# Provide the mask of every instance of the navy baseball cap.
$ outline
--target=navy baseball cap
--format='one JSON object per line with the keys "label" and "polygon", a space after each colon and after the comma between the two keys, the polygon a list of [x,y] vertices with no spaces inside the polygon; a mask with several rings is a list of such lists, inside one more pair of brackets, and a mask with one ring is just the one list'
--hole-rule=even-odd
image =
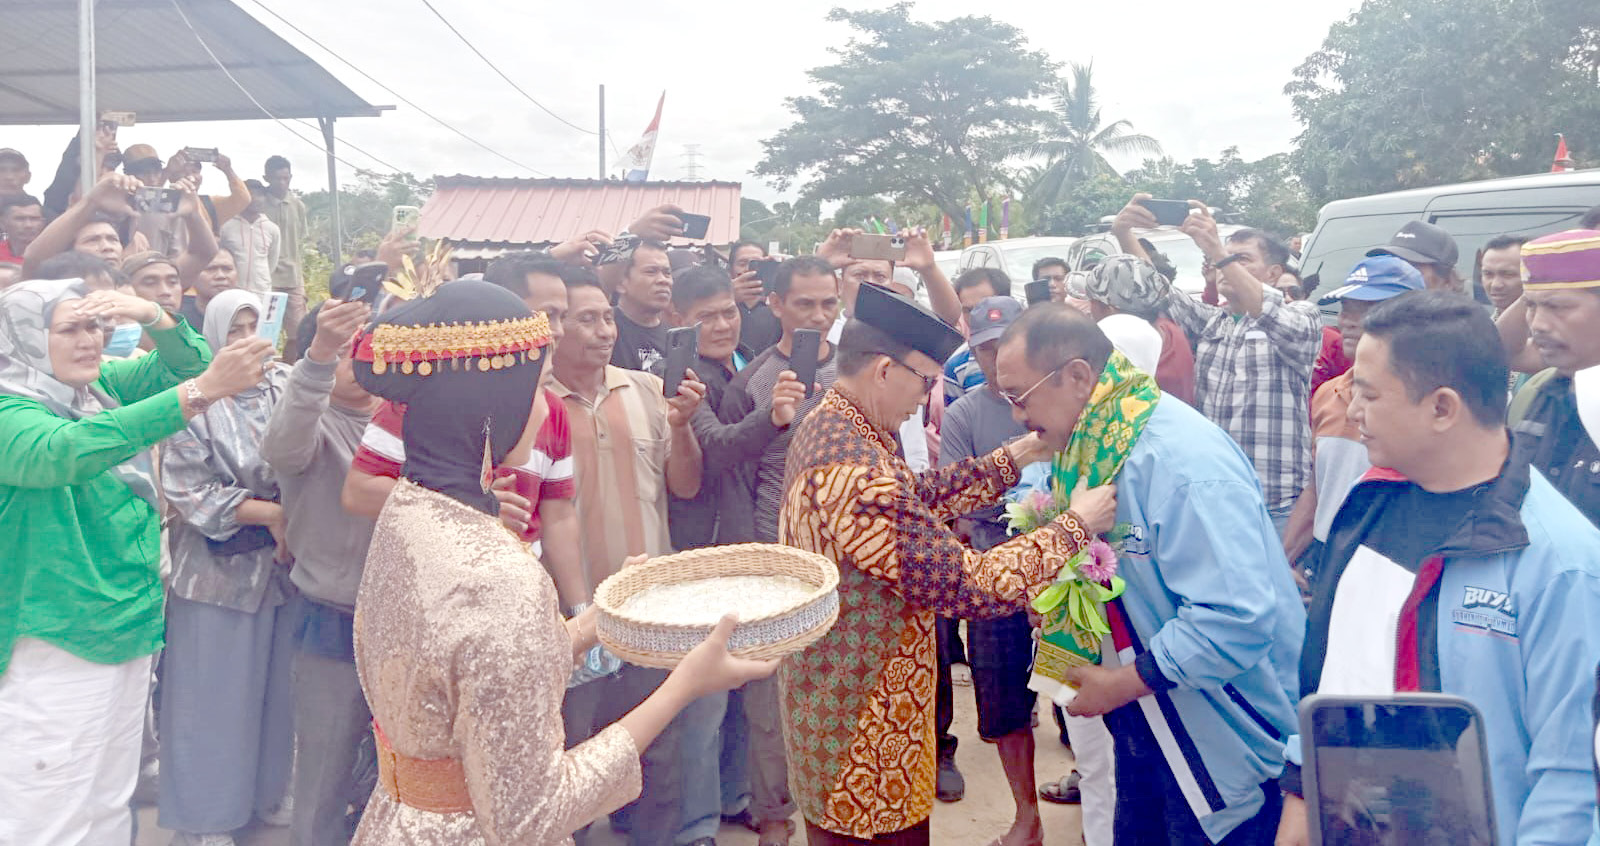
{"label": "navy baseball cap", "polygon": [[974,348],[984,343],[998,339],[1013,322],[1020,317],[1024,309],[1021,303],[1009,296],[995,296],[982,299],[969,311],[968,320],[970,334],[968,342],[969,348]]}
{"label": "navy baseball cap", "polygon": [[1408,262],[1394,255],[1383,254],[1362,259],[1348,275],[1343,286],[1321,297],[1318,302],[1323,305],[1346,299],[1360,301],[1379,301],[1413,291],[1423,290],[1425,286],[1420,272]]}

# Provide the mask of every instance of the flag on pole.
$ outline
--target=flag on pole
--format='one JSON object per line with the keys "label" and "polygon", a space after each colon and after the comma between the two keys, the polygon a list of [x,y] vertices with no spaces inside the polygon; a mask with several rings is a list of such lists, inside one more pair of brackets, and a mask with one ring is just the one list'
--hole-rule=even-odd
{"label": "flag on pole", "polygon": [[942,214],[942,249],[947,250],[950,248],[951,242],[952,222],[948,214]]}
{"label": "flag on pole", "polygon": [[624,179],[629,182],[646,182],[651,164],[656,143],[665,95],[663,90],[653,118],[639,141],[624,154],[616,167],[625,172]]}
{"label": "flag on pole", "polygon": [[1002,206],[1002,214],[999,234],[1003,241],[1009,237],[1009,218],[1011,203],[1011,199],[1008,195],[1003,201]]}
{"label": "flag on pole", "polygon": [[892,217],[885,219],[885,224],[888,230],[888,234],[895,235],[899,233],[900,227],[893,221]]}
{"label": "flag on pole", "polygon": [[988,200],[985,200],[980,210],[980,214],[978,224],[978,243],[986,243],[988,234],[988,226],[989,204]]}
{"label": "flag on pole", "polygon": [[1570,171],[1573,165],[1563,134],[1557,133],[1558,143],[1550,172],[1554,173]]}
{"label": "flag on pole", "polygon": [[971,205],[970,204],[965,207],[965,229],[963,241],[963,247],[971,246],[973,238],[973,222]]}

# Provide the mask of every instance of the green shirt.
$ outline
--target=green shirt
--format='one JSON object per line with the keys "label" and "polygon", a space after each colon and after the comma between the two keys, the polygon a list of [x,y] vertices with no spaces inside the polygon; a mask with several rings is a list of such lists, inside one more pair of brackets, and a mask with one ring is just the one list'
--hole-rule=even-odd
{"label": "green shirt", "polygon": [[80,420],[61,418],[34,399],[0,395],[0,559],[0,675],[4,672],[19,637],[38,638],[91,662],[114,664],[149,654],[161,646],[163,635],[163,588],[159,577],[161,516],[112,472],[113,468],[186,427],[176,385],[205,371],[212,356],[203,338],[180,319],[177,329],[150,332],[156,351],[139,359],[103,363],[97,386],[122,405]]}

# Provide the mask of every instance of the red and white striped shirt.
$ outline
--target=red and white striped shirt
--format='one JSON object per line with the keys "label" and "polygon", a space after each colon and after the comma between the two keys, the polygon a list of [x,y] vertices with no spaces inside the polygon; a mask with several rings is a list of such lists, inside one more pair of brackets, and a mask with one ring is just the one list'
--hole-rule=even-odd
{"label": "red and white striped shirt", "polygon": [[[497,469],[497,476],[513,475],[516,479],[515,491],[532,503],[532,514],[528,529],[521,538],[533,545],[535,554],[539,553],[540,524],[538,506],[541,501],[571,499],[576,496],[571,438],[566,410],[561,400],[546,391],[548,413],[539,431],[527,462],[519,467]],[[353,468],[372,475],[399,478],[406,457],[402,437],[405,408],[402,404],[384,402],[366,428],[359,448],[352,461]]]}

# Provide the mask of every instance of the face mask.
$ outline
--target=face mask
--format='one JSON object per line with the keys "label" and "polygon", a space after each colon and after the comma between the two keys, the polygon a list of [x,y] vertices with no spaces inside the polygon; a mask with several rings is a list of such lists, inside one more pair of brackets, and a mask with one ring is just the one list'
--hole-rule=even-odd
{"label": "face mask", "polygon": [[136,323],[118,324],[112,332],[104,347],[105,354],[115,357],[124,358],[136,350],[142,337],[142,327]]}

